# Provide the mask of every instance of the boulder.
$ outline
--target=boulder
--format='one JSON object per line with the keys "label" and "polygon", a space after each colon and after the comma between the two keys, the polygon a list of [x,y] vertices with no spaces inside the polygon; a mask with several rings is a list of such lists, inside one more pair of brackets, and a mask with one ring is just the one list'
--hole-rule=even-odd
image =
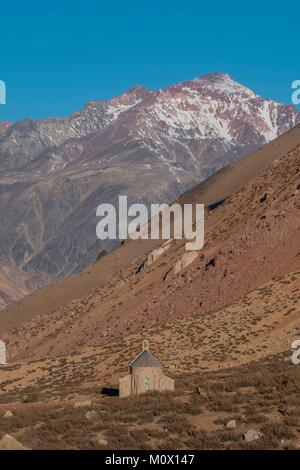
{"label": "boulder", "polygon": [[199,255],[199,251],[189,251],[182,256],[167,273],[164,278],[164,280],[167,280],[177,275],[184,269],[191,264],[197,259]]}
{"label": "boulder", "polygon": [[108,444],[107,440],[106,440],[102,438],[98,440],[98,444],[103,446],[107,446]]}
{"label": "boulder", "polygon": [[245,441],[247,442],[251,442],[257,440],[262,437],[262,433],[258,431],[250,429],[243,435]]}
{"label": "boulder", "polygon": [[6,410],[3,416],[5,418],[9,418],[13,417],[13,415],[11,411],[7,410],[7,412]]}
{"label": "boulder", "polygon": [[148,265],[150,265],[163,255],[165,252],[169,250],[172,245],[171,246],[171,241],[172,243],[173,239],[169,239],[160,247],[152,251],[148,257],[146,263]]}
{"label": "boulder", "polygon": [[7,434],[5,434],[0,440],[0,450],[30,450],[30,449],[24,446],[18,441],[13,437]]}
{"label": "boulder", "polygon": [[236,426],[236,421],[235,419],[231,419],[227,424],[227,426],[226,424],[227,429],[235,429],[237,425]]}
{"label": "boulder", "polygon": [[99,418],[99,416],[97,412],[93,410],[92,411],[88,411],[85,415],[86,419],[90,421],[93,421]]}

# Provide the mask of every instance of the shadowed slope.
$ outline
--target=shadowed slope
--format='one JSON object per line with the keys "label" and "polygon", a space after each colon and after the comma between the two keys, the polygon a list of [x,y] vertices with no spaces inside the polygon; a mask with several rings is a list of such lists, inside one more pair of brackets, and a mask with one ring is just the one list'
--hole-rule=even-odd
{"label": "shadowed slope", "polygon": [[[150,242],[130,241],[103,258],[82,275],[85,282],[82,297],[72,286],[80,285],[80,275],[58,284],[62,296],[65,288],[69,301],[64,301],[61,306],[55,307],[55,283],[51,294],[51,286],[37,292],[0,316],[0,327],[8,343],[11,357],[37,357],[69,353],[87,346],[98,345],[150,326],[214,311],[238,299],[248,292],[270,281],[273,277],[285,275],[299,268],[299,177],[300,149],[294,142],[300,142],[299,126],[270,145],[221,172],[182,197],[181,202],[194,201],[211,204],[225,197],[225,201],[212,211],[208,211],[206,219],[206,243],[204,249],[191,259],[191,254],[185,252],[183,240],[170,243],[167,250],[150,251]],[[40,298],[45,305],[49,301],[46,312],[41,308]],[[11,331],[10,321],[14,323],[15,331]],[[49,299],[43,298],[45,292],[49,293]],[[247,178],[249,183],[242,186]]]}

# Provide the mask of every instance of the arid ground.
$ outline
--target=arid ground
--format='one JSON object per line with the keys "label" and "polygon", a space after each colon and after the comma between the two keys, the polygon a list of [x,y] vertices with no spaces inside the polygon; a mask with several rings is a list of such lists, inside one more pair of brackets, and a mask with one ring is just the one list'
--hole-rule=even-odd
{"label": "arid ground", "polygon": [[[222,170],[180,198],[179,202],[201,202],[206,204],[205,247],[199,252],[185,251],[185,240],[127,241],[77,274],[39,289],[2,312],[0,316],[0,334],[7,344],[8,364],[0,368],[0,431],[0,448],[7,446],[7,434],[16,440],[14,445],[34,449],[292,449],[300,448],[300,367],[292,363],[292,343],[300,337],[300,131],[298,126],[263,148]],[[118,379],[127,373],[128,364],[140,350],[142,338],[148,338],[152,352],[161,362],[166,373],[175,379],[175,393],[150,392],[138,397],[118,398]]]}

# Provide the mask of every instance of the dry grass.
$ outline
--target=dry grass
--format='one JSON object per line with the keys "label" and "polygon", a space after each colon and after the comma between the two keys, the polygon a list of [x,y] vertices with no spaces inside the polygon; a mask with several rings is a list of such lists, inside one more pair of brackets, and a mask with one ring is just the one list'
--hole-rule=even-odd
{"label": "dry grass", "polygon": [[[177,377],[175,393],[157,393],[149,392],[143,395],[121,399],[117,397],[104,397],[94,392],[91,396],[93,401],[91,406],[77,409],[68,401],[18,404],[2,406],[2,410],[11,408],[13,415],[11,419],[0,418],[0,429],[14,436],[27,446],[36,449],[100,449],[105,447],[99,443],[99,439],[107,439],[109,449],[264,449],[295,448],[300,445],[300,399],[299,394],[300,368],[289,364],[279,356],[270,361],[254,363],[247,366],[215,372],[184,375]],[[246,443],[243,438],[243,433],[250,429],[258,430],[263,433],[260,439],[251,443]],[[90,422],[85,415],[88,410],[96,411],[99,416]],[[237,424],[236,429],[228,430],[225,424],[231,419],[235,419]]]}

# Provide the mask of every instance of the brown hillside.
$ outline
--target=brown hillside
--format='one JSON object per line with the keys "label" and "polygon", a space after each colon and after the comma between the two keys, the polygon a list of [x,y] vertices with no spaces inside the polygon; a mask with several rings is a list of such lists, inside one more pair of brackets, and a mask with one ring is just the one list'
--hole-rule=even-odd
{"label": "brown hillside", "polygon": [[[110,449],[143,448],[197,449],[218,448],[264,449],[269,448],[299,448],[299,373],[300,369],[291,363],[291,343],[300,333],[300,271],[276,279],[251,292],[233,304],[213,313],[154,327],[103,346],[86,348],[81,353],[8,365],[1,368],[0,412],[0,428],[29,447],[34,449],[55,448],[79,449],[84,448],[104,448],[101,439],[107,440]],[[142,336],[151,338],[151,349],[169,374],[176,379],[175,394],[150,394],[122,399],[113,396],[120,376],[126,374],[128,364],[140,349]],[[251,444],[244,443],[243,433],[251,428],[262,432],[261,439]],[[236,429],[229,431],[225,425],[232,419],[236,419]],[[73,406],[79,401],[91,403],[81,409]],[[9,420],[2,416],[8,409],[14,414]],[[93,411],[94,420],[88,420],[86,411]]]}
{"label": "brown hillside", "polygon": [[[189,317],[195,317],[215,311],[235,301],[248,292],[268,282],[273,278],[299,270],[299,241],[300,127],[298,126],[266,147],[220,172],[181,198],[182,202],[201,202],[211,206],[226,198],[216,209],[208,211],[206,219],[206,242],[204,250],[194,255],[185,251],[183,242],[173,242],[160,252],[154,252],[155,262],[147,262],[147,257],[155,247],[155,243],[140,241],[127,243],[103,258],[81,274],[38,291],[1,314],[0,331],[8,343],[10,356],[20,359],[65,354],[78,351],[84,347],[100,345],[151,326]],[[189,266],[192,255],[194,260]]]}

